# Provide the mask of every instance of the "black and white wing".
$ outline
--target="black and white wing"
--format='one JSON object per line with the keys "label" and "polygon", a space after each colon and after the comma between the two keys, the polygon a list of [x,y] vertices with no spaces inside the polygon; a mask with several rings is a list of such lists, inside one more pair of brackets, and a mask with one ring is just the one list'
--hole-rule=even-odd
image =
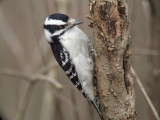
{"label": "black and white wing", "polygon": [[71,81],[78,89],[84,96],[85,98],[86,96],[82,89],[82,86],[78,78],[78,76],[74,65],[73,64],[71,58],[70,60],[70,56],[67,50],[63,47],[62,46],[61,44],[53,44],[55,45],[51,45],[52,50],[55,57],[58,63],[65,72],[68,77]]}

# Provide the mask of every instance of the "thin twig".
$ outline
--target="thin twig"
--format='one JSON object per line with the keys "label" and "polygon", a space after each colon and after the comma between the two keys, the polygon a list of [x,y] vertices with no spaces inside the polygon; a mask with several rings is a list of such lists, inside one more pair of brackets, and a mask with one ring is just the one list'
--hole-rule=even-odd
{"label": "thin twig", "polygon": [[24,94],[24,97],[22,98],[22,102],[19,107],[16,117],[16,120],[24,120],[27,109],[27,107],[29,103],[33,89],[35,84],[34,85],[31,81],[29,87],[28,85]]}
{"label": "thin twig", "polygon": [[135,72],[132,66],[131,68],[131,72],[135,75],[136,79],[137,82],[145,98],[151,109],[157,120],[160,120],[160,118],[157,111],[156,110],[153,104],[148,95],[141,82],[139,78]]}
{"label": "thin twig", "polygon": [[52,83],[50,84],[55,85],[53,86],[59,89],[62,89],[64,87],[56,80],[55,80],[52,78],[51,77],[40,74],[37,74],[33,76],[35,79],[36,80],[46,81]]}
{"label": "thin twig", "polygon": [[2,69],[4,70],[0,70],[0,74],[3,75],[11,76],[21,78],[26,81],[30,82],[45,81],[50,83],[55,87],[58,89],[62,89],[63,88],[61,84],[56,80],[55,80],[52,78],[51,77],[40,74],[28,75],[20,72],[14,71],[16,70],[6,69]]}
{"label": "thin twig", "polygon": [[[34,48],[32,54],[30,56],[30,62],[31,60],[33,64],[38,65],[42,63],[43,63],[44,66],[46,63],[46,59],[45,61],[46,56],[45,56],[50,49],[48,48],[50,47],[45,39],[45,37],[43,33],[40,38],[41,39],[36,38],[37,43]],[[35,60],[36,58],[36,62]]]}
{"label": "thin twig", "polygon": [[49,71],[54,68],[55,70],[56,68],[54,67],[57,67],[57,63],[56,66],[52,60],[52,62],[45,66],[44,66],[37,71],[35,72],[40,74],[45,73]]}
{"label": "thin twig", "polygon": [[16,118],[16,120],[24,120],[25,115],[27,108],[28,105],[30,100],[33,89],[35,84],[39,81],[46,81],[50,83],[55,87],[59,89],[63,88],[62,87],[62,86],[59,82],[48,76],[47,76],[40,74],[29,75],[22,73],[9,69],[2,69],[4,70],[0,70],[0,74],[3,75],[11,76],[13,77],[22,78],[22,80],[25,80],[29,82],[30,83],[29,86],[27,86],[22,102],[19,107]]}

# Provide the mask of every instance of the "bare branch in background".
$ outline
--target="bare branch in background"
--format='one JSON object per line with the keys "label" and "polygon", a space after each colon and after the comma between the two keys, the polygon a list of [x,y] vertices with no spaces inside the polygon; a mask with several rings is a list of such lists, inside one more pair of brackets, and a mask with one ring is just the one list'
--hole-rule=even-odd
{"label": "bare branch in background", "polygon": [[57,1],[58,8],[58,12],[62,13],[66,13],[67,11],[67,4],[71,1],[67,0],[55,0],[56,3]]}
{"label": "bare branch in background", "polygon": [[57,81],[52,78],[51,77],[40,74],[29,75],[12,70],[6,69],[4,70],[0,70],[0,74],[3,75],[10,76],[14,77],[21,78],[21,80],[24,80],[29,82],[29,85],[28,85],[24,94],[24,96],[21,103],[20,104],[19,108],[17,113],[16,120],[24,120],[25,115],[27,108],[28,105],[31,97],[32,91],[34,87],[38,81],[44,81],[48,82],[54,86],[54,88],[58,89],[62,89],[63,88],[61,84]]}
{"label": "bare branch in background", "polygon": [[88,120],[88,114],[85,113],[81,108],[74,105],[72,101],[68,100],[67,98],[62,95],[58,94],[55,94],[56,97],[65,102],[65,103],[71,105],[69,106],[73,108],[73,110],[75,110],[77,112],[81,113],[83,120]]}
{"label": "bare branch in background", "polygon": [[40,40],[37,40],[37,43],[33,50],[32,54],[30,56],[30,61],[32,61],[32,65],[33,63],[36,67],[37,66],[43,63],[47,54],[49,50],[49,47],[47,46],[49,46],[47,42],[48,41],[44,39],[46,39],[44,36],[44,34],[42,34]]}
{"label": "bare branch in background", "polygon": [[25,51],[24,51],[23,47],[17,37],[14,31],[10,25],[8,21],[3,14],[1,10],[0,13],[0,32],[1,34],[4,38],[6,43],[15,57],[15,58],[18,62],[19,67],[23,69],[25,71],[29,71],[31,68],[31,66],[27,60],[25,55]]}
{"label": "bare branch in background", "polygon": [[40,74],[45,73],[51,70],[52,68],[53,70],[53,66],[56,70],[58,65],[59,64],[54,65],[54,63],[52,59],[51,63],[50,63],[47,65],[40,68],[40,69],[36,72]]}
{"label": "bare branch in background", "polygon": [[160,118],[157,111],[156,110],[154,106],[147,93],[141,82],[139,78],[135,72],[133,68],[134,67],[131,67],[131,71],[132,73],[136,78],[136,80],[144,96],[146,100],[154,115],[157,120],[160,120]]}
{"label": "bare branch in background", "polygon": [[23,97],[21,102],[20,103],[18,107],[18,111],[16,115],[16,119],[14,120],[24,120],[26,112],[27,112],[27,107],[31,98],[31,96],[35,83],[34,85],[31,81],[29,85],[29,87],[28,85],[24,94],[24,97]]}
{"label": "bare branch in background", "polygon": [[6,69],[4,70],[3,68],[1,71],[0,69],[0,73],[1,75],[5,75],[14,77],[21,78],[23,80],[34,83],[40,81],[45,81],[50,83],[55,87],[58,89],[62,89],[63,88],[61,84],[56,80],[55,80],[52,78],[51,77],[40,74],[29,75],[15,71],[15,70]]}
{"label": "bare branch in background", "polygon": [[136,48],[132,49],[132,54],[135,55],[140,55],[153,56],[159,56],[160,55],[160,51],[158,50],[144,49],[134,49]]}

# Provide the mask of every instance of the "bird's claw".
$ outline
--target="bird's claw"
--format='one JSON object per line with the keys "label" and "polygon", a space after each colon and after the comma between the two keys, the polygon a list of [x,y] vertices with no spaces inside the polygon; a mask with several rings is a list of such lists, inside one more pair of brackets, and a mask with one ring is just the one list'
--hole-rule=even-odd
{"label": "bird's claw", "polygon": [[92,56],[97,57],[98,55],[95,49],[90,49],[90,52]]}

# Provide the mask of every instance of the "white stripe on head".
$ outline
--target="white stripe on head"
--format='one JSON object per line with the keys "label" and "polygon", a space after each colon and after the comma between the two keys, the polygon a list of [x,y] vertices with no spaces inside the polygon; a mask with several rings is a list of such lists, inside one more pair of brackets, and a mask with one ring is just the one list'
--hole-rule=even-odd
{"label": "white stripe on head", "polygon": [[47,25],[65,25],[66,23],[60,20],[52,19],[50,19],[47,17],[44,24]]}

